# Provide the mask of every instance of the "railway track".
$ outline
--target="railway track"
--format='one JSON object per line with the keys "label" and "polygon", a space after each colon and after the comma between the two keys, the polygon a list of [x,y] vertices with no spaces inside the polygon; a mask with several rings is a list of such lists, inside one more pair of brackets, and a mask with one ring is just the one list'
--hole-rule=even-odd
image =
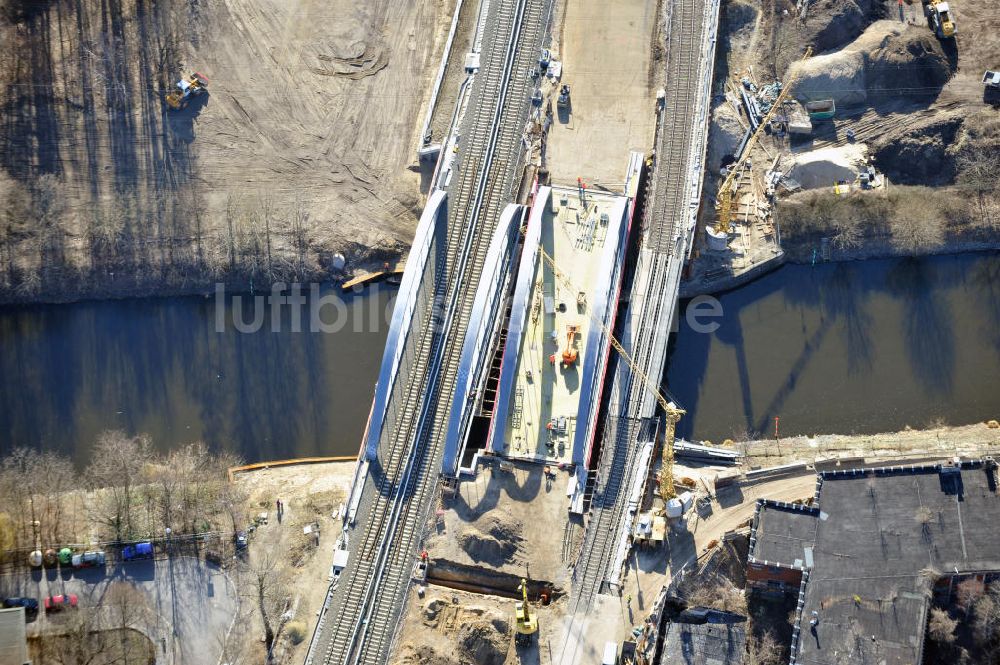
{"label": "railway track", "polygon": [[480,72],[473,85],[474,104],[467,113],[462,128],[463,145],[456,164],[456,182],[449,190],[448,231],[444,242],[433,248],[432,271],[418,293],[418,316],[413,320],[420,332],[408,340],[399,379],[395,383],[376,458],[371,464],[358,521],[363,531],[352,547],[351,560],[336,591],[328,600],[307,663],[379,663],[387,661],[434,488],[461,347],[463,337],[489,239],[519,177],[522,130],[526,121],[532,84],[527,75],[538,53],[545,31],[549,0],[493,0],[489,10],[490,31]]}
{"label": "railway track", "polygon": [[[677,293],[671,287],[677,267],[683,263],[684,241],[688,207],[689,172],[702,51],[706,0],[681,0],[668,5],[665,27],[667,36],[666,99],[658,127],[656,161],[647,196],[639,270],[642,274],[634,282],[621,341],[639,367],[650,377],[661,377],[665,360],[666,338]],[[597,479],[589,523],[575,568],[571,610],[572,620],[563,645],[561,663],[576,663],[580,637],[572,630],[583,631],[582,623],[593,605],[594,597],[604,589],[628,506],[628,488],[636,481],[638,441],[656,413],[657,403],[624,363],[617,362],[609,399]]]}

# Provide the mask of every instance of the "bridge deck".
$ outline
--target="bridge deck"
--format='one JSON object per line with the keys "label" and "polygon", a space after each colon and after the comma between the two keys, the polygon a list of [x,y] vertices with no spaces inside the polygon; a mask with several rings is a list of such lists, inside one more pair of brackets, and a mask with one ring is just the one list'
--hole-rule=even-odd
{"label": "bridge deck", "polygon": [[[543,261],[537,261],[527,297],[529,314],[519,338],[513,393],[505,430],[505,447],[511,457],[556,462],[570,462],[581,390],[593,384],[581,381],[582,361],[590,331],[594,324],[591,311],[602,271],[608,269],[602,264],[601,255],[606,243],[619,241],[615,229],[621,220],[610,221],[615,214],[615,196],[597,193],[588,194],[582,201],[576,190],[553,190],[551,203],[541,217],[540,246],[551,256],[572,288],[556,277],[550,265]],[[562,356],[571,349],[575,357],[567,364]]]}

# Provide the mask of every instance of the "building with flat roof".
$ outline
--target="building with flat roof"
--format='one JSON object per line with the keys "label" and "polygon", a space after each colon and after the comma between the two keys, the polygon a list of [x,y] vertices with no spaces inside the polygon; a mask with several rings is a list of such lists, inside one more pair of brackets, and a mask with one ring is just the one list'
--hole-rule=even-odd
{"label": "building with flat roof", "polygon": [[0,665],[30,665],[28,654],[26,638],[25,613],[24,608],[19,607],[8,609],[0,609]]}
{"label": "building with flat roof", "polygon": [[992,579],[1000,569],[1000,497],[997,492],[997,467],[992,459],[949,464],[820,472],[813,506],[803,506],[759,499],[753,521],[747,572],[748,585],[767,591],[790,590],[799,596],[789,661],[794,665],[845,665],[868,662],[889,665],[918,665],[922,660],[925,622],[931,599],[937,593],[947,599],[957,579],[970,576]]}
{"label": "building with flat roof", "polygon": [[669,622],[666,627],[663,639],[663,651],[659,662],[671,665],[741,665],[744,661],[746,636],[745,623],[710,623],[698,624]]}

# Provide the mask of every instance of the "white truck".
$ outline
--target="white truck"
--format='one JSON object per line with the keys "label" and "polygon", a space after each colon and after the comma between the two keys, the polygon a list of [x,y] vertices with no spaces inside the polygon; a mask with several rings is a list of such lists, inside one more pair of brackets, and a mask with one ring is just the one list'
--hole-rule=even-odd
{"label": "white truck", "polygon": [[984,74],[982,81],[983,85],[990,88],[1000,89],[1000,71],[993,71],[987,70]]}

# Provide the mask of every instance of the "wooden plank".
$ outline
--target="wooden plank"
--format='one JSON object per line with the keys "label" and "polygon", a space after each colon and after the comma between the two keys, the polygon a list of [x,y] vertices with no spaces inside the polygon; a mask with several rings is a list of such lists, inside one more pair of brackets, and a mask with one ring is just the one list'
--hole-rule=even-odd
{"label": "wooden plank", "polygon": [[404,274],[402,270],[394,270],[390,271],[382,271],[361,275],[345,282],[342,286],[342,290],[347,291],[352,289],[357,286],[364,286],[368,284],[388,278],[395,277],[400,277]]}

